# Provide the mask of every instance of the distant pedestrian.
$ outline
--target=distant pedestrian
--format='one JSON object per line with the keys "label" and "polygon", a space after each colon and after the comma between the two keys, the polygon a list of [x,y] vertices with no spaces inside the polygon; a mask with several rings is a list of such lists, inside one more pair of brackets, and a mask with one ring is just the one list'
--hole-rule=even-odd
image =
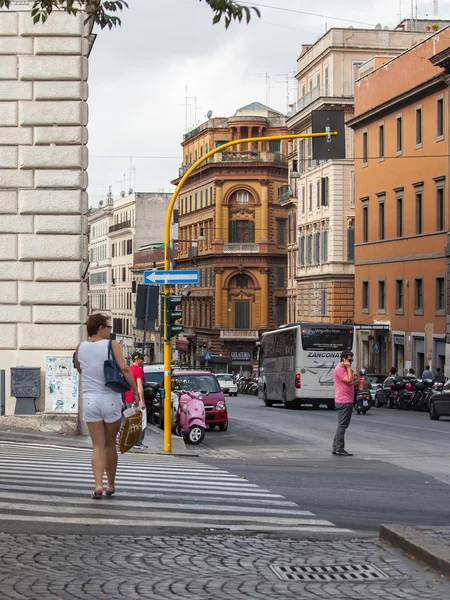
{"label": "distant pedestrian", "polygon": [[[132,356],[132,360],[133,362],[129,369],[134,378],[138,390],[141,410],[145,410],[146,408],[144,393],[144,370],[143,372],[144,358],[140,352],[135,352]],[[132,390],[128,390],[125,394],[125,402],[128,408],[133,405],[133,397]],[[145,429],[144,427],[140,438],[134,448],[148,448],[143,443],[145,436]]]}
{"label": "distant pedestrian", "polygon": [[354,456],[345,450],[345,432],[350,422],[353,410],[355,381],[353,372],[351,368],[353,360],[353,352],[344,350],[341,354],[341,361],[336,367],[334,371],[335,405],[338,412],[338,424],[336,434],[333,443],[332,454],[343,456]]}
{"label": "distant pedestrian", "polygon": [[397,370],[395,366],[391,367],[391,368],[389,372],[389,376],[394,377],[397,375]]}
{"label": "distant pedestrian", "polygon": [[422,374],[422,380],[427,379],[433,379],[433,375],[429,365],[426,365],[425,369]]}
{"label": "distant pedestrian", "polygon": [[406,377],[410,377],[411,378],[416,377],[416,376],[415,372],[413,368],[409,368],[408,372],[407,373]]}
{"label": "distant pedestrian", "polygon": [[436,369],[435,377],[434,378],[435,382],[441,383],[445,383],[445,376],[444,374],[439,367]]}
{"label": "distant pedestrian", "polygon": [[[106,495],[111,497],[115,492],[115,478],[118,459],[116,447],[116,438],[120,427],[121,417],[122,398],[121,394],[113,391],[105,386],[104,363],[108,358],[111,329],[108,316],[101,314],[93,314],[88,319],[86,325],[89,339],[78,345],[75,355],[75,365],[82,378],[83,418],[87,424],[93,446],[92,459],[92,468],[95,480],[94,499],[101,499],[103,492],[103,477],[106,469],[107,480]],[[135,381],[124,359],[121,348],[116,341],[112,341],[112,350],[116,363],[132,390],[132,396],[136,405],[139,401],[139,396]]]}

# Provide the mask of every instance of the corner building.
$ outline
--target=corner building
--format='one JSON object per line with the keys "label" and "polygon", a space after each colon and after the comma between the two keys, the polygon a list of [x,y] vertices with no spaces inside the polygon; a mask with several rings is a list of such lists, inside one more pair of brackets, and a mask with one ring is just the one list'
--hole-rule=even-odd
{"label": "corner building", "polygon": [[[42,412],[44,408],[46,357],[71,357],[77,345],[85,336],[87,289],[84,279],[87,263],[87,183],[88,57],[93,41],[90,25],[84,23],[85,14],[70,15],[62,11],[54,11],[45,23],[32,24],[31,2],[11,3],[11,10],[0,10],[0,342],[0,368],[5,370],[6,416],[15,411],[15,400],[10,394],[10,368],[18,365],[41,368],[40,396],[35,407]],[[39,427],[49,415],[43,411],[38,420],[21,419],[25,426]]]}
{"label": "corner building", "polygon": [[[288,322],[307,321],[341,323],[353,319],[354,299],[355,183],[353,133],[347,126],[345,132],[346,159],[336,160],[314,160],[311,139],[299,139],[290,144],[289,158],[290,184],[280,193],[279,202],[289,211],[288,262]],[[405,50],[415,42],[424,38],[427,34],[396,30],[343,29],[332,28],[313,45],[304,45],[297,62],[298,98],[288,115],[287,125],[290,133],[312,133],[312,110],[342,110],[347,121],[352,117],[354,109],[354,87],[359,67],[376,55],[392,58]]]}
{"label": "corner building", "polygon": [[[375,59],[371,72],[365,71],[357,83],[355,94],[355,115],[350,124],[355,132],[356,216],[355,273],[355,321],[369,323],[385,323],[386,329],[383,335],[361,332],[361,365],[376,371],[384,371],[394,364],[401,374],[411,366],[419,377],[426,364],[443,369],[445,365],[446,300],[447,294],[447,261],[445,251],[448,236],[449,220],[448,184],[450,144],[448,111],[449,97],[445,64],[450,45],[449,38],[450,29],[446,28],[390,61]],[[379,352],[373,353],[374,340],[378,342]]]}
{"label": "corner building", "polygon": [[[277,203],[279,188],[287,184],[287,143],[282,140],[238,144],[212,156],[191,175],[179,194],[179,223],[177,268],[200,270],[200,281],[182,305],[184,332],[190,346],[181,348],[181,362],[203,363],[205,351],[211,352],[208,366],[222,370],[252,370],[252,352],[261,333],[286,322],[286,231],[287,211]],[[227,118],[212,118],[184,136],[183,144],[184,161],[180,171],[180,177],[198,157],[228,141],[245,138],[286,134],[285,116],[257,102],[237,110],[234,116]]]}

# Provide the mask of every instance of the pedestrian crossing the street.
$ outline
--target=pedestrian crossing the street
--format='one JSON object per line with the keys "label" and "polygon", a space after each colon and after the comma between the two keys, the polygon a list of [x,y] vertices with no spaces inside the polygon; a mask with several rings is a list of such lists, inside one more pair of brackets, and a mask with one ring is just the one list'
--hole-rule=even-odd
{"label": "pedestrian crossing the street", "polygon": [[96,500],[90,498],[94,486],[90,462],[91,453],[89,449],[0,441],[0,523],[4,521],[96,526],[100,525],[139,528],[203,529],[239,531],[330,532],[340,533],[349,530],[339,529],[329,521],[317,519],[312,512],[302,510],[299,506],[274,492],[263,488],[227,471],[186,458],[174,456],[126,454],[120,457],[116,481],[116,495]]}

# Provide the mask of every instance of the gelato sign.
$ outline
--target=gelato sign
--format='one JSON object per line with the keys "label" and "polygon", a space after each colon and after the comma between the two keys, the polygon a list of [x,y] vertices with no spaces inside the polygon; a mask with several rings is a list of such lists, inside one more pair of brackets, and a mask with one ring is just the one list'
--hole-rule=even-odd
{"label": "gelato sign", "polygon": [[237,361],[250,361],[251,356],[249,352],[244,352],[246,351],[241,352],[233,351],[232,353],[231,351],[231,356],[232,360]]}

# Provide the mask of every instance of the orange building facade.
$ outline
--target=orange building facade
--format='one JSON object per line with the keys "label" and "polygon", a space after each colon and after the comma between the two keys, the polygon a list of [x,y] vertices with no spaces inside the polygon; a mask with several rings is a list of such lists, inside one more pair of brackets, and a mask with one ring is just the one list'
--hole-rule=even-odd
{"label": "orange building facade", "polygon": [[[219,371],[253,371],[253,351],[261,333],[286,322],[286,296],[287,210],[278,204],[278,190],[287,183],[287,142],[283,140],[238,144],[212,156],[189,177],[179,195],[177,268],[200,270],[200,282],[183,301],[182,307],[184,332],[176,342],[181,363],[203,364],[205,353],[209,355],[208,366]],[[259,103],[251,103],[228,118],[212,118],[185,135],[182,145],[184,158],[180,175],[200,156],[228,141],[246,138],[286,134],[285,116]]]}
{"label": "orange building facade", "polygon": [[445,349],[447,286],[447,259],[445,254],[449,225],[448,189],[450,142],[448,111],[449,97],[445,70],[439,64],[439,55],[450,47],[450,30],[446,28],[390,61],[384,63],[361,77],[355,88],[355,116],[348,124],[354,129],[356,198],[355,207],[355,322],[367,325],[372,323],[378,326],[371,331],[360,331],[360,365],[376,372],[385,372],[394,364],[402,375],[411,366],[420,377],[425,365],[430,364],[433,370],[445,367]]}

